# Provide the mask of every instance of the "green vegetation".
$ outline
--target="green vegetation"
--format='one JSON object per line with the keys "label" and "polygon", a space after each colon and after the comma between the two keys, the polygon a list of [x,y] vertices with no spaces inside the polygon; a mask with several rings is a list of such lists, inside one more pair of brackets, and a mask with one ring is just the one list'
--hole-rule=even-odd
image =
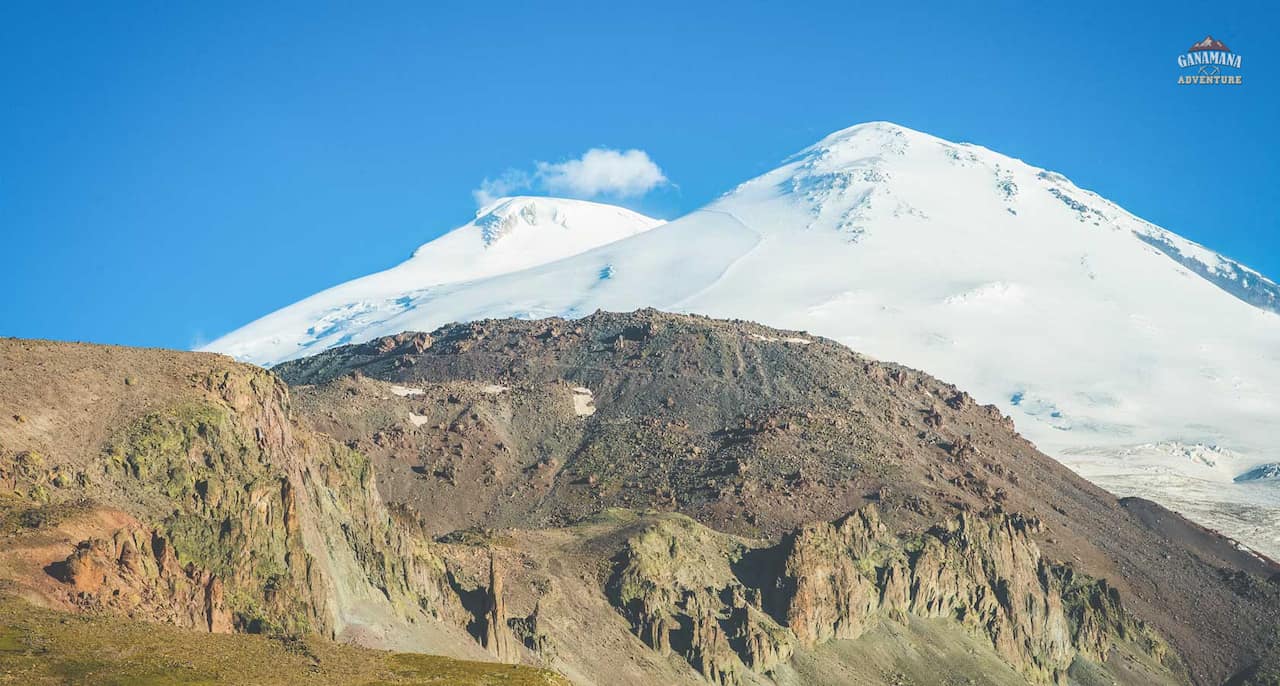
{"label": "green vegetation", "polygon": [[34,607],[14,598],[0,595],[0,683],[30,684],[93,684],[99,686],[167,686],[209,684],[251,684],[267,686],[292,686],[296,684],[349,684],[365,686],[391,686],[417,684],[461,686],[567,686],[568,682],[554,673],[522,666],[465,661],[436,656],[399,654],[356,648],[316,638],[283,641],[255,635],[194,633],[169,626],[96,616],[70,615]]}
{"label": "green vegetation", "polygon": [[[304,560],[300,538],[278,525],[288,508],[284,474],[228,407],[209,402],[180,405],[152,413],[134,422],[107,446],[105,471],[158,517],[180,565],[192,564],[227,581],[227,601],[237,627],[257,633],[300,635],[312,629],[303,600],[297,596],[300,586],[290,574],[303,575],[300,569],[290,570],[288,560]],[[344,455],[356,471],[363,469],[360,456]]]}
{"label": "green vegetation", "polygon": [[[889,566],[892,562],[897,561],[905,564],[910,552],[897,549],[890,546],[882,545],[875,548],[865,555],[854,557],[854,564],[861,575],[872,582],[877,582],[880,578],[880,570]],[[923,548],[924,544],[922,540],[917,551]]]}
{"label": "green vegetation", "polygon": [[0,495],[0,535],[12,535],[28,530],[37,530],[53,526],[75,514],[86,510],[91,506],[87,500],[77,500],[53,504],[36,502],[11,495]]}
{"label": "green vegetation", "polygon": [[[193,466],[190,459],[192,449],[203,444],[214,451],[205,454],[207,463],[230,436],[225,435],[228,421],[227,413],[223,408],[207,403],[193,403],[150,414],[137,421],[108,447],[109,466],[123,469],[136,479],[145,482],[164,480],[159,483],[165,495],[171,498],[182,494],[188,486],[195,487],[190,477]],[[212,471],[213,464],[205,464],[205,470]],[[233,446],[240,449],[248,446]]]}
{"label": "green vegetation", "polygon": [[1098,662],[1104,661],[1113,647],[1130,656],[1130,661],[1150,663],[1153,668],[1162,668],[1176,674],[1185,674],[1185,665],[1151,626],[1135,617],[1124,609],[1119,591],[1105,581],[1077,572],[1066,566],[1055,566],[1049,570],[1060,585],[1063,608],[1070,624],[1075,646],[1083,656]]}

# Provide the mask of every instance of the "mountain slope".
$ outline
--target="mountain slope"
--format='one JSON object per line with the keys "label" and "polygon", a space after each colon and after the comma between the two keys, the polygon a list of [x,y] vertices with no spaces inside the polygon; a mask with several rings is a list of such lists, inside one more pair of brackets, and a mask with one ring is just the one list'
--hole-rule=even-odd
{"label": "mountain slope", "polygon": [[[1063,664],[1061,648],[1040,643],[1057,621],[1034,608],[1073,607],[1072,594],[1024,584],[1029,576],[1051,581],[1053,564],[1066,563],[1077,577],[1063,589],[1094,589],[1102,607],[1108,594],[1084,579],[1103,579],[1131,615],[1150,625],[1188,665],[1196,683],[1219,683],[1258,660],[1274,629],[1280,569],[1144,500],[1119,500],[1054,462],[1013,432],[1007,418],[960,390],[917,371],[865,357],[827,339],[750,324],[649,311],[623,314],[598,313],[576,320],[487,320],[345,346],[276,369],[293,387],[297,410],[324,432],[370,456],[383,498],[420,513],[429,532],[563,526],[609,509],[674,511],[697,520],[700,528],[659,524],[608,558],[622,561],[608,587],[647,646],[702,657],[690,663],[714,673],[740,661],[746,665],[803,664],[831,638],[859,638],[888,618],[962,617],[1010,643],[1004,661],[1033,671]],[[977,569],[995,570],[1013,589],[1011,625],[957,599],[984,597]],[[703,610],[723,619],[732,650],[692,650],[680,634]],[[988,525],[1002,532],[997,543],[963,552],[945,545],[945,533],[977,525],[960,539],[977,542]],[[728,598],[754,595],[767,618],[734,609]],[[904,581],[914,601],[900,614],[891,577]],[[1175,683],[1174,678],[1138,678],[1134,683]],[[1023,636],[1017,627],[1023,623],[1040,628]],[[1228,646],[1204,637],[1233,636]],[[905,568],[888,572],[903,553]]]}
{"label": "mountain slope", "polygon": [[[263,633],[323,670],[332,647],[311,648],[315,634],[361,645],[547,667],[580,684],[831,685],[852,683],[1179,684],[1264,683],[1275,668],[1280,569],[1148,501],[1116,499],[1035,450],[997,410],[924,373],[867,358],[829,340],[756,324],[646,311],[562,320],[476,322],[345,346],[268,371],[215,355],[0,339],[0,668],[33,677],[79,659],[68,645],[83,620],[41,613],[8,600],[13,594],[64,612],[112,616],[122,635],[99,645],[110,654],[162,642],[145,658],[70,667],[137,678],[173,664],[172,631],[146,635],[139,621],[159,621],[201,633]],[[222,650],[247,649],[268,682],[292,679],[295,660],[273,671],[262,642],[193,636],[198,659],[177,666],[176,678],[208,672]],[[465,667],[451,662],[357,658],[345,673],[391,669],[401,678],[434,677]],[[509,676],[551,680],[547,674],[511,669]]]}
{"label": "mountain slope", "polygon": [[[346,320],[349,341],[487,317],[581,316],[597,309],[621,311],[643,306],[751,320],[818,333],[880,358],[897,360],[952,380],[1013,416],[1020,430],[1045,450],[1118,494],[1149,496],[1273,555],[1280,555],[1280,490],[1270,484],[1232,480],[1260,464],[1275,462],[1274,421],[1280,414],[1280,318],[1275,311],[1280,288],[1254,271],[1153,225],[1055,174],[977,146],[953,143],[884,122],[839,131],[704,208],[656,229],[556,262],[469,283],[448,284],[409,296],[404,311],[376,322]],[[293,355],[255,354],[253,359],[274,363]],[[218,340],[210,348],[235,353],[235,347]]]}
{"label": "mountain slope", "polygon": [[665,223],[622,208],[584,201],[553,198],[514,197],[497,199],[479,210],[474,220],[419,247],[408,260],[390,269],[338,285],[255,321],[213,342],[206,349],[230,354],[241,360],[261,364],[271,364],[364,338],[364,331],[415,308],[417,300],[430,297],[431,288],[446,284],[470,281],[550,262],[640,233]]}

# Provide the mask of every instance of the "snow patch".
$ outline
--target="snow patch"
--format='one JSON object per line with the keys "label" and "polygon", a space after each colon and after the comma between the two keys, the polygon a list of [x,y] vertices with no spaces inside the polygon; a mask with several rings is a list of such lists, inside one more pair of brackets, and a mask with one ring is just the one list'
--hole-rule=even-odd
{"label": "snow patch", "polygon": [[588,388],[579,386],[572,388],[572,396],[574,411],[577,416],[589,416],[595,413],[594,399],[593,392]]}
{"label": "snow patch", "polygon": [[808,345],[814,342],[810,339],[795,337],[771,337],[753,333],[748,336],[754,340],[769,342],[780,342],[798,345]]}
{"label": "snow patch", "polygon": [[1018,284],[999,281],[984,284],[968,290],[946,297],[944,303],[950,306],[970,308],[997,309],[1003,309],[1021,304],[1026,298],[1025,289]]}

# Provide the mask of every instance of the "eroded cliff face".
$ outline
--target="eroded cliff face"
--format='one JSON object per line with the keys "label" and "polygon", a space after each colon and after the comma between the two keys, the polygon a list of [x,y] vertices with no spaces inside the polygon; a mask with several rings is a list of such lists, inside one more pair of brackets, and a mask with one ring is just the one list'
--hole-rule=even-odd
{"label": "eroded cliff face", "polygon": [[631,622],[636,635],[654,650],[679,653],[714,684],[740,684],[746,672],[768,673],[798,650],[838,639],[857,639],[881,621],[907,622],[910,617],[952,619],[988,641],[996,653],[1033,683],[1064,683],[1077,656],[1101,664],[1121,642],[1154,661],[1172,684],[1185,681],[1182,668],[1153,630],[1126,613],[1116,590],[1045,559],[1029,535],[1039,524],[1014,515],[963,513],[916,535],[901,537],[891,534],[871,504],[839,521],[805,526],[774,547],[745,548],[687,520],[665,521],[628,540],[609,585],[610,598]]}
{"label": "eroded cliff face", "polygon": [[[176,393],[168,393],[140,416],[110,428],[95,455],[22,451],[4,462],[10,493],[35,502],[83,502],[89,511],[125,511],[126,526],[95,526],[65,559],[53,561],[47,571],[63,584],[51,594],[76,607],[101,610],[208,631],[298,635],[313,633],[387,647],[428,649],[413,643],[412,625],[427,617],[458,628],[468,616],[449,587],[443,561],[435,557],[428,540],[391,515],[375,487],[370,461],[357,452],[309,430],[290,416],[288,388],[269,372],[228,362],[189,371]],[[126,388],[146,382],[126,376]],[[405,637],[396,644],[387,637],[398,633]]]}
{"label": "eroded cliff face", "polygon": [[69,599],[79,608],[158,620],[182,627],[218,633],[231,633],[237,626],[226,601],[226,590],[222,579],[205,569],[179,563],[171,543],[160,530],[139,527],[118,529],[108,538],[92,538],[80,542],[73,553],[64,560],[51,566],[50,574],[67,584]]}
{"label": "eroded cliff face", "polygon": [[[301,484],[287,472],[295,445],[283,408],[284,392],[263,375],[212,374],[191,381],[208,394],[144,415],[113,437],[98,462],[102,472],[98,478],[120,490],[135,515],[155,521],[156,536],[166,542],[166,554],[180,567],[221,579],[234,626],[243,632],[332,630],[323,580],[312,573],[310,555],[304,546],[298,520],[298,491]],[[114,570],[121,584],[138,580],[120,558]]]}
{"label": "eroded cliff face", "polygon": [[675,516],[662,520],[627,541],[606,589],[611,599],[631,622],[634,632],[646,645],[663,654],[675,653],[683,657],[710,682],[717,684],[736,684],[743,668],[764,673],[790,657],[796,642],[793,634],[780,626],[762,610],[758,589],[748,588],[738,580],[730,565],[747,550],[729,543],[723,537],[689,519]]}

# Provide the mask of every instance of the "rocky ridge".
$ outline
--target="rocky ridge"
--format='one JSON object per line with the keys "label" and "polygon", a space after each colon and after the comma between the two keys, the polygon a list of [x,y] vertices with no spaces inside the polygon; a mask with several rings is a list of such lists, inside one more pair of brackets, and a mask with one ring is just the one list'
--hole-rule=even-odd
{"label": "rocky ridge", "polygon": [[838,522],[811,524],[789,535],[778,546],[746,549],[714,544],[715,536],[687,520],[664,521],[629,540],[610,583],[611,598],[630,619],[636,634],[655,651],[682,655],[713,684],[739,684],[745,671],[770,673],[799,649],[835,640],[856,640],[879,621],[907,622],[908,616],[955,619],[990,643],[995,652],[1033,683],[1065,683],[1077,657],[1103,663],[1116,651],[1143,662],[1149,677],[1171,683],[1185,680],[1180,664],[1153,630],[1124,610],[1119,595],[1103,581],[1083,578],[1067,565],[1055,565],[1042,557],[1030,534],[1038,525],[1013,516],[963,514],[903,541],[892,536],[871,504]]}

